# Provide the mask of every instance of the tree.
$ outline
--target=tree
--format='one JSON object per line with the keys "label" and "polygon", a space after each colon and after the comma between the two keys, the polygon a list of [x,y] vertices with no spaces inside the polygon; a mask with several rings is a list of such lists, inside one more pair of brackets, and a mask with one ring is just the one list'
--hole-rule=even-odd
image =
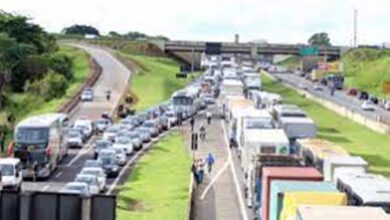
{"label": "tree", "polygon": [[65,34],[72,35],[86,35],[88,34],[93,35],[100,36],[100,34],[98,30],[94,27],[86,25],[79,25],[77,24],[63,29],[63,33]]}
{"label": "tree", "polygon": [[331,46],[330,38],[329,37],[327,33],[323,32],[319,33],[316,33],[311,36],[308,41],[309,44],[315,46]]}
{"label": "tree", "polygon": [[73,62],[71,58],[65,54],[57,52],[58,53],[54,53],[48,56],[48,60],[47,58],[49,68],[55,72],[62,75],[68,80],[72,80],[73,78],[72,66]]}
{"label": "tree", "polygon": [[109,37],[118,38],[122,37],[122,35],[115,31],[110,31],[108,34]]}

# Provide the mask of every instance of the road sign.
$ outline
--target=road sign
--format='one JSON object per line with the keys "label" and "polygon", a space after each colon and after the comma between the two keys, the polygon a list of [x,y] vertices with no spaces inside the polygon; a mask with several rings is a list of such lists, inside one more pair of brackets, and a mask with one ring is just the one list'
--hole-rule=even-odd
{"label": "road sign", "polygon": [[319,49],[316,47],[309,46],[307,47],[301,47],[299,50],[299,54],[302,56],[315,56],[319,54]]}
{"label": "road sign", "polygon": [[390,81],[387,81],[383,83],[383,93],[388,94],[390,94]]}
{"label": "road sign", "polygon": [[221,54],[222,44],[223,43],[211,42],[206,42],[205,47],[205,54],[208,55],[219,55]]}
{"label": "road sign", "polygon": [[191,140],[191,150],[196,151],[198,147],[198,134],[196,133],[192,133]]}

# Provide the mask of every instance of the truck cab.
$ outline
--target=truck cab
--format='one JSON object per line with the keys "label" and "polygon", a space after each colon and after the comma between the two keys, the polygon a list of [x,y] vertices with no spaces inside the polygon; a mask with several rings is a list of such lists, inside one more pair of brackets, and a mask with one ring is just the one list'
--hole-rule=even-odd
{"label": "truck cab", "polygon": [[1,183],[2,183],[3,190],[11,190],[18,191],[21,189],[22,181],[22,170],[21,163],[20,159],[16,158],[3,158],[5,159],[0,159]]}

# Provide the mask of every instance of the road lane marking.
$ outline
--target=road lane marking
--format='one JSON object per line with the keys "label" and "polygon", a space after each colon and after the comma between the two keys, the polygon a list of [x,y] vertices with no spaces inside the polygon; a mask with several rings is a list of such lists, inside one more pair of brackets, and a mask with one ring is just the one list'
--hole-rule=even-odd
{"label": "road lane marking", "polygon": [[229,164],[228,160],[224,165],[215,176],[207,186],[201,195],[199,199],[202,200],[204,199],[210,189],[213,185],[218,179],[220,176],[226,169],[229,165]]}
{"label": "road lane marking", "polygon": [[66,167],[68,167],[75,163],[80,157],[89,152],[92,148],[91,146],[93,141],[97,138],[97,136],[93,136],[87,143],[83,149],[79,151],[77,155],[67,164],[66,163]]}
{"label": "road lane marking", "polygon": [[232,157],[232,155],[231,151],[229,147],[229,142],[225,126],[223,120],[221,120],[221,124],[223,129],[225,144],[227,150],[229,155],[228,160],[233,176],[234,184],[235,182],[237,196],[239,197],[239,202],[241,213],[243,220],[248,220],[248,216],[246,208],[244,202],[243,196],[241,192],[240,186],[238,180],[237,174],[235,168]]}
{"label": "road lane marking", "polygon": [[55,175],[55,178],[59,178],[62,174],[64,172],[61,171]]}

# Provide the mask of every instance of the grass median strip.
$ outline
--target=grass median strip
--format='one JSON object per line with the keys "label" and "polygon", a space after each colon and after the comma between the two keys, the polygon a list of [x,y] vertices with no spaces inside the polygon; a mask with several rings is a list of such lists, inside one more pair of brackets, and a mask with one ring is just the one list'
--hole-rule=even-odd
{"label": "grass median strip", "polygon": [[315,102],[302,97],[298,93],[291,89],[284,86],[278,82],[272,80],[263,74],[262,79],[263,87],[266,91],[278,93],[283,97],[283,102],[297,105],[307,112],[308,116],[314,120],[318,128],[318,137],[334,142],[343,147],[351,154],[361,156],[370,163],[370,172],[382,174],[390,177],[390,136],[381,134],[374,132],[363,126],[358,124],[327,109]]}
{"label": "grass median strip", "polygon": [[118,196],[117,217],[118,220],[130,220],[134,219],[141,220],[147,220],[151,219],[155,220],[176,219],[184,219],[189,199],[188,190],[190,178],[189,173],[191,160],[188,154],[184,141],[178,132],[174,132],[164,138],[158,143],[145,155],[140,159],[127,182],[123,185]]}
{"label": "grass median strip", "polygon": [[144,110],[150,107],[168,100],[172,93],[182,88],[190,82],[191,78],[190,76],[185,79],[180,79],[176,78],[176,75],[179,71],[179,65],[172,59],[164,57],[156,57],[137,55],[131,55],[118,52],[117,54],[119,57],[127,66],[132,65],[132,69],[136,69],[135,73],[132,77],[130,85],[131,91],[136,97],[135,110]]}

